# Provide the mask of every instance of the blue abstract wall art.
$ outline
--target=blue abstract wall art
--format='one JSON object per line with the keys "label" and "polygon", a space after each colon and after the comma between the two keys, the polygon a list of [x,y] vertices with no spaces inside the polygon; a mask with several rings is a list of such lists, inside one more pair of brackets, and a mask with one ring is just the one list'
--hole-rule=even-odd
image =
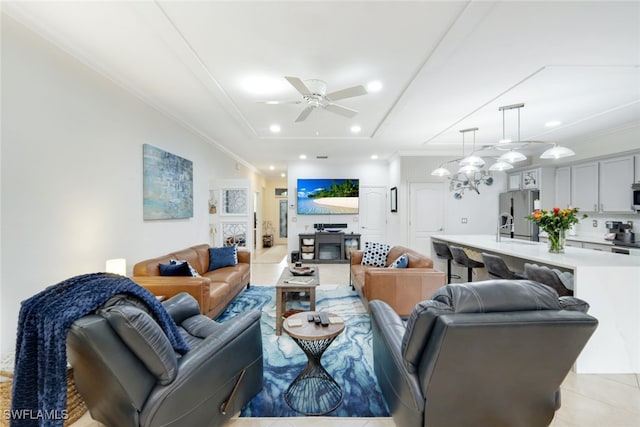
{"label": "blue abstract wall art", "polygon": [[148,144],[143,144],[143,220],[181,219],[193,217],[193,162]]}

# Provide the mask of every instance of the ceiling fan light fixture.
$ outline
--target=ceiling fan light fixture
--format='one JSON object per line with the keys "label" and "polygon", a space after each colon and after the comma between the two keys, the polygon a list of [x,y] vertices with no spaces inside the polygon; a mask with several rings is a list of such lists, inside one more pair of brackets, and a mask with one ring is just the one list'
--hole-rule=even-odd
{"label": "ceiling fan light fixture", "polygon": [[575,155],[575,152],[567,147],[561,146],[554,144],[554,146],[548,149],[541,154],[540,159],[556,159],[573,156]]}
{"label": "ceiling fan light fixture", "polygon": [[514,168],[514,166],[510,163],[502,161],[497,161],[489,167],[490,172],[491,171],[503,171],[508,170]]}
{"label": "ceiling fan light fixture", "polygon": [[451,172],[447,169],[441,166],[441,167],[438,168],[432,171],[431,174],[433,176],[443,177],[450,176],[451,174]]}
{"label": "ceiling fan light fixture", "polygon": [[517,151],[511,150],[509,150],[509,151],[501,155],[498,159],[498,161],[506,162],[511,163],[519,162],[527,159],[527,157],[523,154]]}

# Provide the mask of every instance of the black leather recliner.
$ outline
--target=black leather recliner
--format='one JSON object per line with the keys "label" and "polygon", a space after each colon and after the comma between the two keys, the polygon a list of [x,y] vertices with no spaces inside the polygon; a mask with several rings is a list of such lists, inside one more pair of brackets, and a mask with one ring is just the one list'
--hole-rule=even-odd
{"label": "black leather recliner", "polygon": [[430,300],[419,303],[412,312],[406,326],[397,314],[383,301],[370,301],[370,307],[373,335],[374,368],[382,391],[396,424],[403,427],[508,426],[548,426],[560,404],[560,385],[597,326],[597,320],[586,314],[588,304],[574,297],[559,297],[552,288],[533,281],[490,280],[478,282],[448,285],[437,291]]}
{"label": "black leather recliner", "polygon": [[67,336],[67,357],[73,368],[76,385],[93,418],[109,427],[152,427],[156,426],[191,427],[221,426],[229,418],[239,411],[245,403],[261,390],[263,382],[263,363],[260,312],[256,310],[245,312],[223,323],[218,323],[201,314],[196,299],[183,292],[163,303],[164,307],[177,324],[181,333],[191,347],[190,351],[183,355],[175,353],[162,329],[140,304],[123,295],[116,296],[95,313],[81,318],[73,323]]}

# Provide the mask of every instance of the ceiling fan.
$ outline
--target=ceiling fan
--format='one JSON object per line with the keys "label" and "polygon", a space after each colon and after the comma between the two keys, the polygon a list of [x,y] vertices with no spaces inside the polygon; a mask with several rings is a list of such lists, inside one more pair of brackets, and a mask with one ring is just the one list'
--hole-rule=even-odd
{"label": "ceiling fan", "polygon": [[299,122],[304,121],[315,108],[322,108],[328,111],[350,118],[354,117],[359,111],[334,103],[337,100],[364,95],[368,93],[364,86],[360,85],[329,93],[327,93],[327,82],[316,79],[311,79],[303,81],[297,77],[284,76],[286,80],[303,96],[303,100],[287,101],[261,101],[268,104],[278,104],[293,103],[295,104],[306,103],[307,105],[298,116],[294,122]]}

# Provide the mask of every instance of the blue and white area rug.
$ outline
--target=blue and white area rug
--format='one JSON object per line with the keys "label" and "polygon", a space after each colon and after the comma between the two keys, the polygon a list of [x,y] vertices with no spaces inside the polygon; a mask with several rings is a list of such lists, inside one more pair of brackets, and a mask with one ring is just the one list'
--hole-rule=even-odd
{"label": "blue and white area rug", "polygon": [[[373,361],[370,318],[356,293],[345,285],[320,285],[316,291],[316,311],[327,311],[339,315],[345,319],[345,330],[335,340],[325,352],[321,361],[326,370],[333,376],[343,389],[344,399],[342,405],[326,416],[347,417],[388,417],[389,413],[373,370]],[[290,417],[303,415],[292,410],[285,401],[284,393],[289,385],[305,366],[308,359],[297,345],[285,332],[279,337],[275,335],[275,287],[254,286],[241,292],[217,320],[223,322],[236,315],[249,309],[258,309],[262,311],[261,325],[263,338],[264,366],[264,382],[262,391],[251,400],[241,411],[241,417]],[[303,308],[308,310],[308,303],[295,301],[287,303],[287,309]]]}

